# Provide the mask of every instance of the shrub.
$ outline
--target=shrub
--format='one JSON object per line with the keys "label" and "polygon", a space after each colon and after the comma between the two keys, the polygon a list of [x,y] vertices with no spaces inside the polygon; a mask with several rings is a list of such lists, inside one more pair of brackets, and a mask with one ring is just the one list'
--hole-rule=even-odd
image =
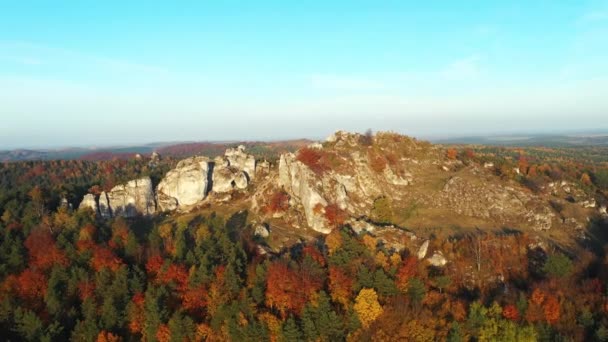
{"label": "shrub", "polygon": [[346,219],[346,213],[335,204],[329,204],[329,205],[325,207],[325,217],[330,225],[335,228],[342,225]]}
{"label": "shrub", "polygon": [[307,147],[304,147],[298,151],[296,159],[304,164],[310,168],[316,174],[320,175],[329,170],[324,154],[322,151]]}
{"label": "shrub", "polygon": [[272,214],[285,211],[288,209],[290,196],[286,192],[282,191],[275,191],[272,195],[268,204],[266,208],[266,213]]}
{"label": "shrub", "polygon": [[608,171],[607,169],[603,169],[598,171],[593,174],[593,183],[597,186],[602,189],[608,189]]}
{"label": "shrub", "polygon": [[521,182],[522,186],[523,185],[535,193],[539,193],[541,191],[541,187],[540,180],[528,177],[522,177]]}
{"label": "shrub", "polygon": [[360,140],[360,144],[364,146],[369,146],[373,145],[373,133],[371,129],[367,129],[369,130],[366,130],[365,134],[361,136]]}
{"label": "shrub", "polygon": [[457,150],[453,148],[449,148],[446,152],[446,155],[448,159],[454,160],[456,159],[458,155],[458,151]]}
{"label": "shrub", "polygon": [[399,160],[396,154],[394,153],[387,153],[385,157],[386,157],[386,160],[390,166],[394,167],[398,164]]}
{"label": "shrub", "polygon": [[369,158],[370,166],[374,171],[378,173],[382,173],[386,167],[387,165],[387,161],[382,155],[372,152],[370,152],[368,156]]}
{"label": "shrub", "polygon": [[568,257],[561,253],[557,253],[548,257],[547,261],[543,267],[543,271],[550,276],[559,278],[564,277],[571,273],[573,266],[572,261]]}
{"label": "shrub", "polygon": [[390,201],[387,197],[380,197],[375,200],[373,206],[371,213],[371,217],[374,222],[387,224],[392,222],[393,214],[392,207]]}

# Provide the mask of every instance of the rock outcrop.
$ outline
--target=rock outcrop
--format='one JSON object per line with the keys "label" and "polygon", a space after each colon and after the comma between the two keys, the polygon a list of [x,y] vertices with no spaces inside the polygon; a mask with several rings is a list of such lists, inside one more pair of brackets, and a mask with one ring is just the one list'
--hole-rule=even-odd
{"label": "rock outcrop", "polygon": [[550,229],[555,216],[548,205],[538,198],[513,187],[502,186],[489,182],[480,182],[478,178],[471,180],[456,176],[449,179],[443,189],[443,193],[439,198],[446,207],[461,215],[483,219],[491,219],[503,222],[510,222],[521,221],[522,218],[526,220],[529,226],[536,230],[545,230]]}
{"label": "rock outcrop", "polygon": [[255,228],[254,234],[255,236],[259,236],[265,238],[267,238],[268,237],[270,233],[267,225],[265,224],[258,224]]}
{"label": "rock outcrop", "polygon": [[72,204],[70,203],[66,197],[62,197],[59,204],[59,208],[66,210],[72,210],[73,208]]}
{"label": "rock outcrop", "polygon": [[151,180],[148,176],[140,179],[130,181],[125,184],[115,186],[111,191],[107,193],[107,197],[112,214],[114,216],[133,217],[139,215],[151,215],[155,213],[156,209],[155,198]]}
{"label": "rock outcrop", "polygon": [[178,163],[175,169],[169,171],[159,184],[156,190],[156,197],[158,205],[160,211],[186,210],[205,199],[210,191],[219,194],[227,194],[235,190],[242,190],[247,188],[251,179],[255,178],[256,166],[255,158],[245,152],[245,147],[241,145],[236,148],[226,150],[225,155],[211,160],[206,157],[194,157],[183,160]]}
{"label": "rock outcrop", "polygon": [[204,199],[208,192],[210,165],[210,160],[205,157],[193,157],[181,161],[177,164],[176,168],[168,172],[166,176],[161,181],[157,187],[156,194],[159,210],[164,211],[169,211],[177,209],[179,207],[189,207]]}
{"label": "rock outcrop", "polygon": [[80,204],[79,209],[87,208],[91,209],[102,218],[109,218],[118,216],[127,217],[132,217],[140,215],[153,215],[156,211],[156,206],[151,178],[147,177],[130,181],[125,184],[117,185],[108,192],[102,192],[97,199],[94,194],[86,194]]}
{"label": "rock outcrop", "polygon": [[244,171],[249,179],[254,179],[256,170],[256,162],[255,157],[246,153],[245,150],[246,149],[244,145],[241,145],[236,148],[232,149],[226,149],[225,156],[229,162],[229,166],[231,166],[239,170]]}
{"label": "rock outcrop", "polygon": [[303,155],[290,153],[280,156],[277,185],[290,195],[290,207],[295,213],[289,217],[297,217],[297,213],[302,213],[304,218],[303,224],[318,232],[327,233],[331,230],[331,225],[326,215],[328,206],[335,212],[335,207],[352,222],[355,230],[369,230],[369,226],[356,220],[370,217],[373,224],[376,199],[386,198],[390,208],[384,208],[386,215],[400,215],[402,220],[407,220],[421,209],[435,216],[425,219],[423,225],[436,218],[438,224],[465,224],[493,227],[512,227],[517,226],[539,230],[549,230],[558,220],[547,199],[524,188],[520,184],[499,179],[490,168],[475,164],[466,165],[459,161],[450,160],[442,148],[392,133],[380,133],[372,137],[338,131],[322,144],[310,144]]}
{"label": "rock outcrop", "polygon": [[100,214],[102,218],[111,218],[112,216],[112,212],[110,206],[109,200],[106,192],[102,192],[99,197],[99,203],[98,209]]}
{"label": "rock outcrop", "polygon": [[443,255],[441,252],[435,252],[432,257],[431,257],[427,259],[429,263],[433,266],[438,267],[442,267],[446,265],[448,261],[447,260]]}
{"label": "rock outcrop", "polygon": [[[91,208],[102,217],[148,215],[161,211],[188,210],[204,201],[217,204],[238,200],[247,205],[264,220],[269,219],[281,220],[290,228],[297,229],[306,227],[326,235],[342,224],[348,224],[357,232],[368,232],[385,242],[386,248],[404,249],[407,241],[413,242],[417,236],[403,228],[413,226],[462,225],[495,228],[513,227],[546,230],[557,224],[564,226],[565,218],[557,216],[546,195],[530,192],[515,181],[498,178],[493,172],[493,166],[449,159],[442,148],[394,133],[379,133],[372,137],[338,131],[324,142],[312,144],[300,152],[281,154],[278,170],[265,161],[257,165],[254,157],[246,153],[244,146],[226,150],[224,155],[212,160],[206,157],[194,157],[182,160],[161,181],[154,192],[149,178],[138,179],[116,187],[98,197],[88,194],[82,201],[80,208]],[[591,209],[602,207],[590,199],[577,195],[575,185],[555,183],[550,189],[562,197],[566,194],[575,195],[578,208]],[[421,247],[414,242],[410,247],[419,252],[418,258],[428,260],[428,240]],[[241,196],[234,192],[247,190],[257,171],[259,178],[249,197]],[[400,236],[396,241],[391,235]],[[423,212],[417,219],[418,211]]]}
{"label": "rock outcrop", "polygon": [[79,209],[83,209],[87,208],[93,210],[97,214],[98,210],[97,202],[94,195],[92,194],[86,194],[83,198],[79,206]]}
{"label": "rock outcrop", "polygon": [[418,259],[421,260],[425,258],[426,257],[429,245],[429,240],[425,240],[419,249],[417,255]]}
{"label": "rock outcrop", "polygon": [[323,172],[316,172],[297,158],[296,154],[290,153],[281,156],[279,164],[278,184],[290,195],[295,205],[303,209],[308,226],[318,232],[327,233],[331,231],[325,215],[325,208],[329,205],[334,205],[352,217],[368,216],[375,199],[385,193],[399,191],[412,183],[413,179],[412,175],[404,170],[397,170],[387,165],[381,172],[375,171],[370,163],[370,153],[359,145],[364,138],[359,134],[353,134],[342,132],[336,132],[327,142],[332,145],[329,149],[319,143],[307,147],[311,150],[319,151],[320,154],[327,153],[327,159],[339,166]]}
{"label": "rock outcrop", "polygon": [[230,192],[236,189],[246,189],[248,185],[248,179],[246,173],[234,167],[221,165],[214,167],[212,178],[212,190],[217,193],[225,193]]}
{"label": "rock outcrop", "polygon": [[324,215],[324,209],[329,203],[320,195],[322,184],[317,180],[313,171],[301,162],[297,160],[294,154],[285,154],[281,156],[279,166],[279,185],[300,205],[303,210],[308,226],[316,231],[327,234],[331,232],[331,230]]}

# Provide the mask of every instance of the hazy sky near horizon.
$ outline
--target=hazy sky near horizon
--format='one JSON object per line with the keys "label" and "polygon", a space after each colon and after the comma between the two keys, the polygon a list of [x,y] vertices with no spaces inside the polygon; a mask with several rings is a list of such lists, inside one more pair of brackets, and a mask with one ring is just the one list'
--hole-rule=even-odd
{"label": "hazy sky near horizon", "polygon": [[608,0],[520,1],[217,1],[7,1],[0,3],[0,150],[12,148],[107,145],[180,140],[229,140],[322,137],[336,130],[392,130],[418,136],[448,136],[529,131],[556,131],[608,129]]}

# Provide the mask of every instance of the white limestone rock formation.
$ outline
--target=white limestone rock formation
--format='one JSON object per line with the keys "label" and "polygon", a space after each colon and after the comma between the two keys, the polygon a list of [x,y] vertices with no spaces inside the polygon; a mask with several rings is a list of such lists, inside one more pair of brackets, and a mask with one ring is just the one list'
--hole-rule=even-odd
{"label": "white limestone rock formation", "polygon": [[176,168],[168,172],[166,176],[161,181],[157,187],[156,194],[159,210],[164,211],[170,211],[191,206],[204,199],[208,192],[210,165],[210,160],[205,157],[192,157],[181,161],[177,164]]}
{"label": "white limestone rock formation", "polygon": [[256,164],[256,173],[259,175],[268,175],[270,172],[271,167],[270,162],[264,160]]}
{"label": "white limestone rock formation", "polygon": [[236,189],[243,189],[247,188],[248,184],[248,180],[247,176],[245,172],[231,166],[218,166],[216,165],[213,170],[212,183],[212,191],[216,193],[225,193],[230,192]]}
{"label": "white limestone rock formation", "polygon": [[225,150],[225,158],[229,161],[229,165],[245,172],[248,178],[251,180],[255,178],[256,166],[256,161],[254,156],[246,153],[245,150],[246,149],[244,145],[240,145],[236,148],[230,149]]}
{"label": "white limestone rock formation", "polygon": [[59,208],[66,210],[72,210],[73,208],[72,204],[70,203],[66,197],[62,197],[60,201]]}
{"label": "white limestone rock formation", "polygon": [[279,166],[279,185],[296,201],[302,206],[308,226],[314,230],[326,234],[330,234],[331,230],[324,215],[324,209],[328,204],[327,200],[320,195],[320,186],[313,171],[301,162],[297,160],[294,154],[290,153],[281,156]]}
{"label": "white limestone rock formation", "polygon": [[93,212],[97,213],[98,212],[98,208],[97,203],[93,194],[86,194],[83,198],[79,206],[79,209],[85,209],[87,208],[93,210]]}
{"label": "white limestone rock formation", "polygon": [[418,251],[417,255],[419,260],[421,260],[425,258],[426,257],[429,245],[429,240],[426,240],[421,246]]}
{"label": "white limestone rock formation", "polygon": [[108,197],[106,192],[102,192],[99,197],[99,207],[98,205],[100,216],[103,218],[110,218],[112,217],[112,213],[109,202]]}
{"label": "white limestone rock formation", "polygon": [[438,267],[442,267],[446,265],[448,261],[443,255],[442,253],[438,251],[433,254],[433,256],[427,259],[429,263],[433,266]]}
{"label": "white limestone rock formation", "polygon": [[267,238],[268,237],[270,233],[267,225],[265,224],[258,224],[255,228],[254,234],[255,236],[259,236],[265,238]]}
{"label": "white limestone rock formation", "polygon": [[133,217],[140,215],[151,215],[155,213],[156,207],[152,182],[148,176],[140,179],[130,181],[125,184],[115,186],[111,191],[107,193],[107,197],[113,216]]}

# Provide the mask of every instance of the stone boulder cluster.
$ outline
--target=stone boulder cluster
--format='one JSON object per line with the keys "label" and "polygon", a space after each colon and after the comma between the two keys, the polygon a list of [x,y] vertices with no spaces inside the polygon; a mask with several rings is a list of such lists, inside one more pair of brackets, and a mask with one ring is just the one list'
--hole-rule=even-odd
{"label": "stone boulder cluster", "polygon": [[460,215],[488,220],[490,219],[501,222],[513,222],[525,220],[534,230],[547,230],[551,228],[553,222],[556,217],[549,205],[540,198],[517,188],[506,186],[500,186],[493,182],[475,182],[463,177],[453,176],[445,184],[440,195],[435,198],[436,202]]}
{"label": "stone boulder cluster", "polygon": [[143,178],[129,181],[125,184],[117,185],[107,192],[103,192],[97,197],[92,194],[86,194],[80,204],[79,208],[89,208],[105,219],[116,216],[131,217],[139,215],[153,215],[156,211],[156,206],[154,193],[151,180],[148,176]]}
{"label": "stone boulder cluster", "polygon": [[90,208],[102,218],[107,218],[119,216],[126,217],[132,217],[140,215],[151,215],[157,212],[180,210],[187,210],[207,198],[209,193],[226,193],[247,188],[251,180],[255,177],[256,163],[254,156],[247,154],[243,145],[233,149],[228,149],[224,156],[212,160],[206,157],[200,156],[185,159],[179,162],[176,167],[168,172],[155,189],[150,178],[146,177],[118,185],[107,192],[103,192],[97,196],[93,194],[86,194],[82,200],[79,208]]}

